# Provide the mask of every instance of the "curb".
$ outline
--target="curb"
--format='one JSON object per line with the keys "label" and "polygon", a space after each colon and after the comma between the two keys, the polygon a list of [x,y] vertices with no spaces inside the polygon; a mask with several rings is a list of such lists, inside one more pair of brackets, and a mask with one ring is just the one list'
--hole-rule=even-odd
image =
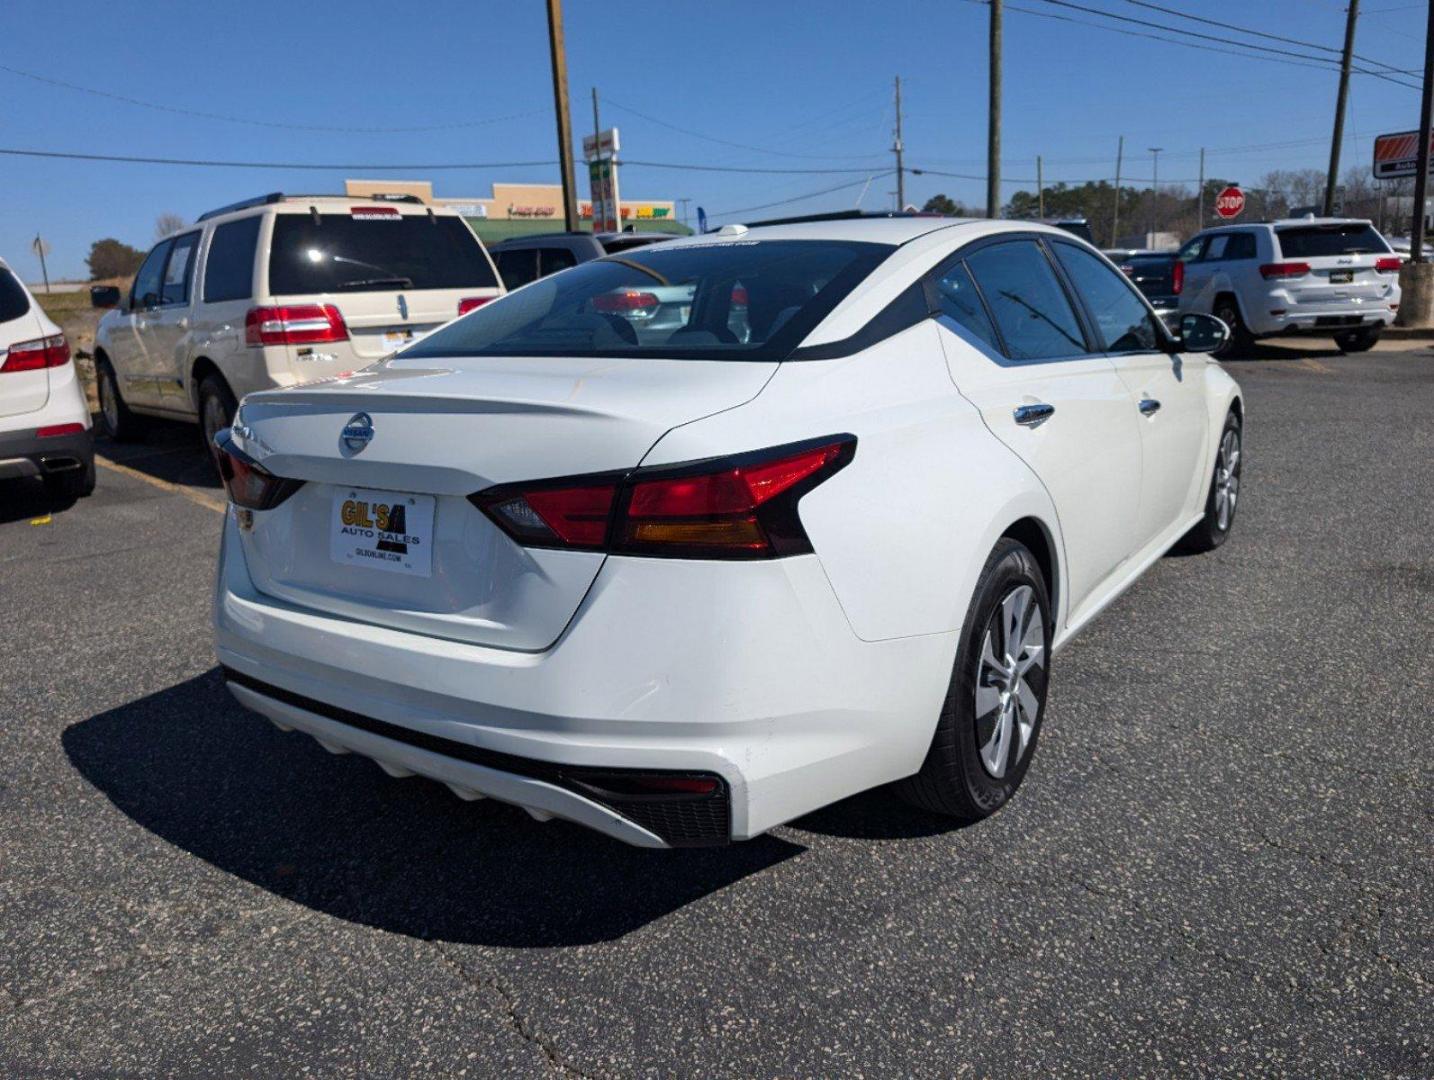
{"label": "curb", "polygon": [[1381,340],[1427,340],[1434,341],[1434,327],[1411,327],[1391,326],[1384,329],[1381,335]]}

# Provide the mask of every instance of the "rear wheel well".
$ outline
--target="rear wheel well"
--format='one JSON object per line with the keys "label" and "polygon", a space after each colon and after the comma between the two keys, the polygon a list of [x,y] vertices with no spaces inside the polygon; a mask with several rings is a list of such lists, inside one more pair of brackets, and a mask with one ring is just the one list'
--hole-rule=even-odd
{"label": "rear wheel well", "polygon": [[200,357],[195,360],[191,370],[191,376],[189,388],[189,395],[192,403],[197,411],[199,404],[199,388],[204,379],[212,375],[217,377],[228,386],[227,381],[218,367],[214,362],[206,357]]}
{"label": "rear wheel well", "polygon": [[1052,541],[1044,525],[1033,516],[1017,520],[1004,531],[1003,536],[1015,540],[1030,550],[1040,569],[1045,582],[1052,612],[1058,611],[1058,592],[1059,586],[1057,565]]}

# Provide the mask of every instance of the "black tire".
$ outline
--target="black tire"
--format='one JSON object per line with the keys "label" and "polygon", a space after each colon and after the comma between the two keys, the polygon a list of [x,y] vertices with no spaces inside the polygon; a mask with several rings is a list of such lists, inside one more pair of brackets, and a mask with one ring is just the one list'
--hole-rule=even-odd
{"label": "black tire", "polygon": [[70,502],[90,495],[94,491],[96,480],[96,468],[91,456],[81,468],[47,475],[43,480],[47,496],[54,502]]}
{"label": "black tire", "polygon": [[[1176,551],[1198,554],[1211,551],[1225,543],[1234,525],[1240,487],[1240,479],[1243,463],[1242,425],[1236,413],[1232,411],[1228,414],[1220,435],[1204,516],[1176,545]],[[1222,516],[1219,496],[1225,467],[1227,440],[1232,434],[1235,457],[1233,468],[1233,488],[1229,493],[1228,513]]]}
{"label": "black tire", "polygon": [[1231,335],[1225,346],[1217,350],[1216,354],[1220,359],[1234,358],[1248,353],[1254,345],[1254,339],[1243,322],[1238,303],[1233,295],[1226,293],[1217,297],[1211,313],[1230,327]]}
{"label": "black tire", "polygon": [[144,419],[131,412],[123,399],[115,373],[107,357],[100,355],[96,360],[97,393],[99,398],[101,424],[110,438],[120,442],[129,442],[143,439],[147,426]]}
{"label": "black tire", "polygon": [[217,374],[210,374],[201,380],[197,397],[201,435],[205,447],[218,472],[218,450],[214,444],[214,437],[221,430],[231,425],[237,408],[237,402],[234,395],[222,377]]}
{"label": "black tire", "polygon": [[1367,351],[1373,348],[1380,338],[1382,327],[1369,327],[1355,330],[1343,331],[1334,335],[1335,342],[1342,353],[1355,353]]}
{"label": "black tire", "polygon": [[[1024,545],[1004,537],[992,551],[983,569],[962,631],[951,680],[931,745],[919,773],[896,784],[898,795],[919,808],[970,823],[986,818],[1008,802],[1022,782],[1037,747],[1048,687],[1052,625],[1046,583],[1036,560]],[[999,749],[997,734],[1009,694],[989,680],[991,670],[982,660],[983,644],[990,633],[992,642],[1000,641],[1003,603],[1023,598],[1040,616],[1041,626],[1037,629],[1029,617],[1025,620],[1030,633],[1041,640],[1039,658],[1027,669],[1024,681],[1036,704],[1025,746],[1021,745],[1021,716],[1030,716],[1012,707],[1012,727],[1008,727],[999,777],[983,762],[982,745]],[[988,696],[994,691],[1002,706],[978,716],[978,682],[983,688]]]}

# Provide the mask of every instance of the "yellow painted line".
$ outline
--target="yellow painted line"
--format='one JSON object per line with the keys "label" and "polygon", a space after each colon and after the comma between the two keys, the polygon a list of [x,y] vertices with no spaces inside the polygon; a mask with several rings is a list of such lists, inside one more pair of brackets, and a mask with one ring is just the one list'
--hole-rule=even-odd
{"label": "yellow painted line", "polygon": [[1310,357],[1306,357],[1301,360],[1301,366],[1321,374],[1335,374],[1334,369],[1318,360]]}
{"label": "yellow painted line", "polygon": [[140,471],[96,455],[95,461],[97,466],[138,480],[156,488],[178,494],[202,506],[222,514],[228,509],[226,500],[216,495],[154,477]]}

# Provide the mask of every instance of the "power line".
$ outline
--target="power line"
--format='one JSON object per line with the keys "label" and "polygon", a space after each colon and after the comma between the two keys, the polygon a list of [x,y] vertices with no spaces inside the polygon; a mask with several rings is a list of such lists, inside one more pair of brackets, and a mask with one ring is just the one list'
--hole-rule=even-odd
{"label": "power line", "polygon": [[709,218],[726,217],[785,205],[852,188],[894,174],[895,169],[888,169],[854,181],[772,202],[736,209],[712,212],[708,214]]}
{"label": "power line", "polygon": [[11,74],[38,82],[120,102],[126,104],[158,111],[204,119],[261,127],[300,131],[360,134],[386,134],[419,133],[479,127],[516,119],[524,119],[547,111],[540,109],[485,119],[421,126],[389,127],[357,127],[314,125],[278,122],[206,112],[153,102],[65,81],[0,63],[0,69]]}

